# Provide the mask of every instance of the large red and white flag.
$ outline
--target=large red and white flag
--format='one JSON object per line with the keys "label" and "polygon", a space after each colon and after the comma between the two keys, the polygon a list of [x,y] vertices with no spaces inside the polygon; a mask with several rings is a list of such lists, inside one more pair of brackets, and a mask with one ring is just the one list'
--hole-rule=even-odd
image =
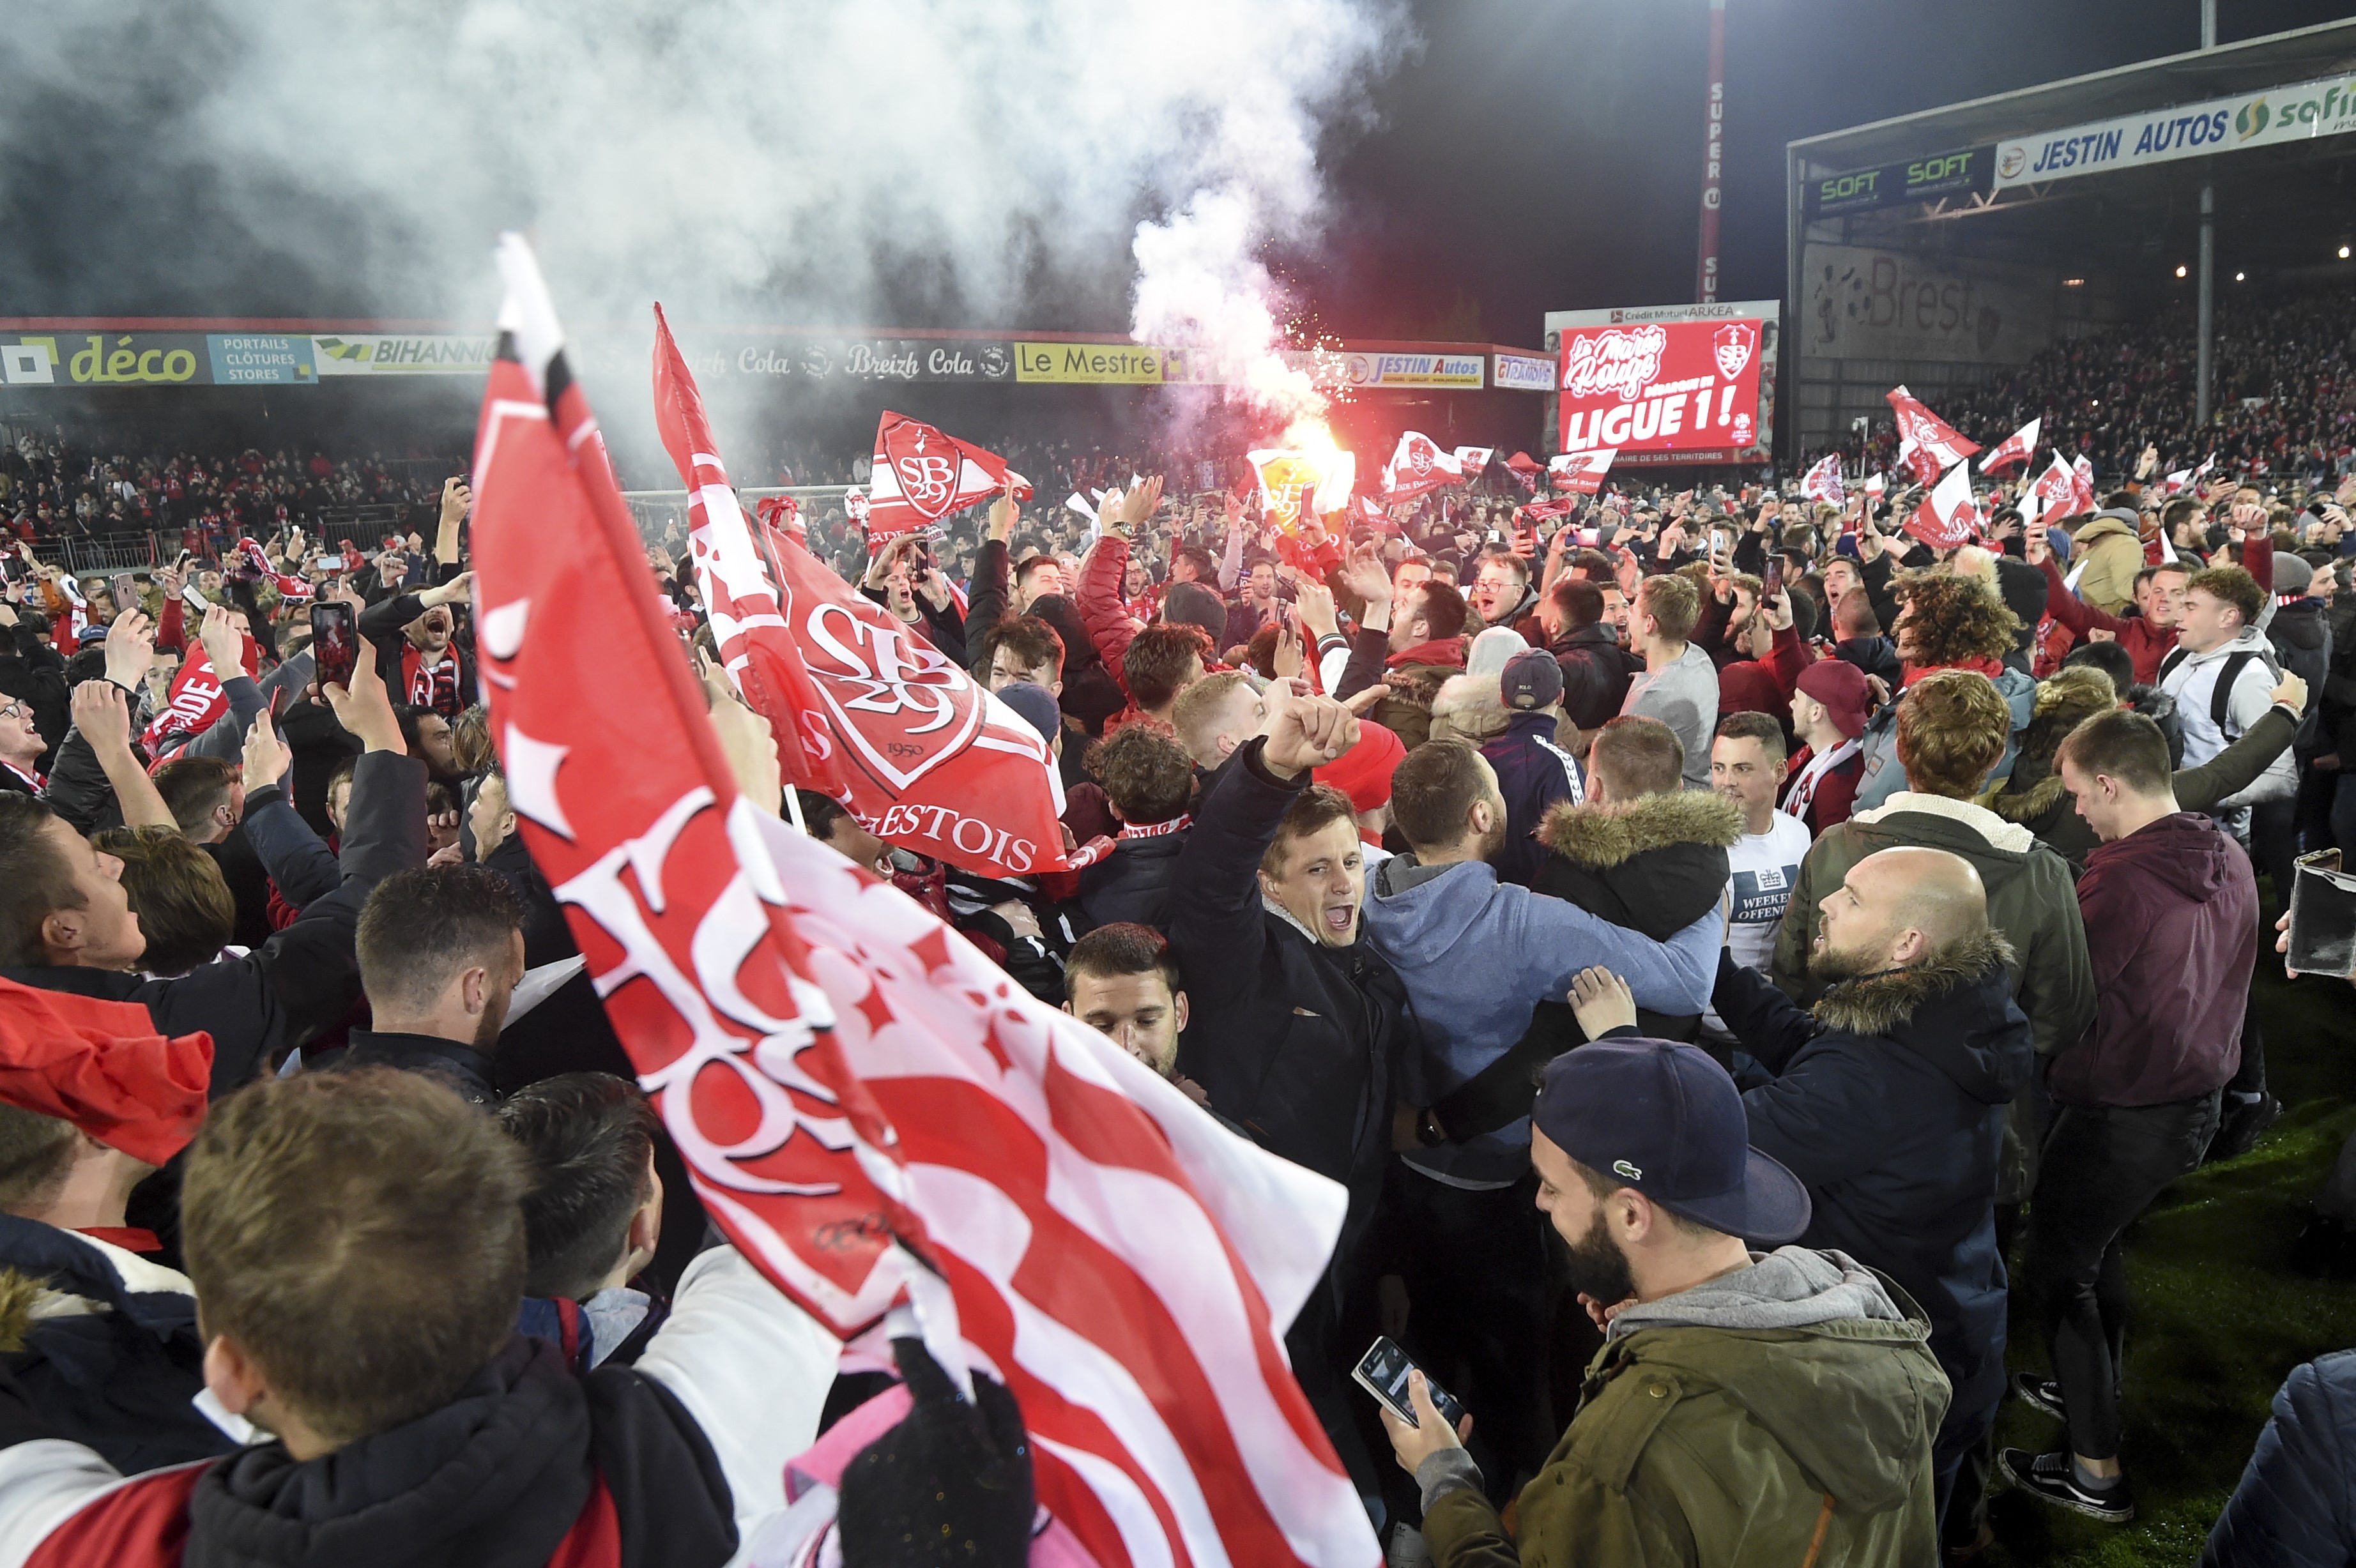
{"label": "large red and white flag", "polygon": [[787,783],[840,799],[849,787],[831,743],[817,692],[784,616],[781,592],[726,474],[696,385],[657,304],[653,368],[654,408],[659,433],[689,491],[691,555],[721,660],[746,703],[771,720]]}
{"label": "large red and white flag", "polygon": [[2000,468],[2017,463],[2024,465],[2029,461],[2038,443],[2041,422],[2041,416],[2032,420],[1986,454],[1981,460],[1980,470],[1983,475],[1991,474]]}
{"label": "large red and white flag", "polygon": [[877,1179],[892,1170],[889,1133],[842,1062],[820,995],[796,974],[805,964],[751,824],[761,814],[740,796],[674,633],[661,616],[643,546],[610,476],[593,415],[561,352],[561,333],[527,246],[508,235],[498,254],[509,293],[475,447],[473,554],[477,574],[477,651],[493,736],[529,850],[562,905],[605,1006],[711,1212],[747,1257],[818,1320],[846,1339],[874,1325],[902,1294],[911,1263],[891,1242],[908,1224]]}
{"label": "large red and white flag", "polygon": [[1929,410],[1901,384],[1885,396],[1892,408],[1901,439],[1901,459],[1912,466],[1923,485],[1931,485],[1942,471],[1977,453],[1981,448],[1963,436]]}
{"label": "large red and white flag", "polygon": [[1452,452],[1439,447],[1430,438],[1416,431],[1403,432],[1383,474],[1387,498],[1394,503],[1406,501],[1449,485],[1463,483],[1466,476],[1462,460]]}
{"label": "large red and white flag", "polygon": [[894,1131],[908,1211],[924,1228],[923,1252],[948,1281],[968,1364],[1001,1380],[1018,1400],[1032,1440],[1038,1499],[1105,1564],[1313,1563],[1373,1568],[1380,1553],[1356,1495],[1288,1369],[1280,1335],[1316,1285],[1343,1216],[1341,1189],[1231,1136],[1165,1081],[1069,1016],[1039,1002],[907,897],[773,820],[762,827],[794,927],[809,946],[811,976],[823,989],[845,1057]]}
{"label": "large red and white flag", "polygon": [[1939,549],[1949,549],[1966,543],[1976,531],[1980,518],[1972,496],[1969,464],[1959,461],[1946,473],[1904,525],[1905,531]]}
{"label": "large red and white flag", "polygon": [[1617,453],[1617,448],[1601,448],[1582,452],[1558,454],[1548,460],[1549,488],[1558,493],[1592,495],[1597,493]]}
{"label": "large red and white flag", "polygon": [[1466,483],[1477,480],[1485,470],[1494,456],[1494,448],[1461,446],[1454,449],[1453,455],[1461,468]]}
{"label": "large red and white flag", "polygon": [[1346,1205],[1341,1188],[1232,1136],[1173,1086],[1080,1023],[1037,1002],[921,906],[742,799],[672,636],[654,610],[652,578],[561,353],[559,330],[527,249],[509,236],[500,252],[510,292],[476,453],[479,641],[493,726],[528,847],[563,905],[600,993],[708,1208],[749,1260],[841,1337],[907,1314],[954,1376],[986,1371],[1013,1392],[1030,1438],[1037,1499],[1108,1568],[1259,1563],[1370,1568],[1381,1555],[1360,1501],[1290,1371],[1280,1336],[1321,1279]]}
{"label": "large red and white flag", "polygon": [[1525,452],[1516,451],[1503,465],[1508,477],[1526,492],[1534,492],[1540,465]]}
{"label": "large red and white flag", "polygon": [[[1009,475],[1006,463],[993,453],[960,441],[918,421],[887,411],[881,415],[873,458],[866,522],[871,549],[892,538],[937,524],[950,515],[991,497],[1004,488]],[[1028,499],[1029,487],[1017,485],[1017,499]]]}
{"label": "large red and white flag", "polygon": [[2163,486],[2165,494],[2174,496],[2195,485],[2213,469],[2216,456],[2213,453],[2196,468],[2171,473],[2164,478]]}
{"label": "large red and white flag", "polygon": [[1804,497],[1839,505],[1845,501],[1846,496],[1839,454],[1832,453],[1821,460],[1809,470],[1803,479],[1801,492]]}

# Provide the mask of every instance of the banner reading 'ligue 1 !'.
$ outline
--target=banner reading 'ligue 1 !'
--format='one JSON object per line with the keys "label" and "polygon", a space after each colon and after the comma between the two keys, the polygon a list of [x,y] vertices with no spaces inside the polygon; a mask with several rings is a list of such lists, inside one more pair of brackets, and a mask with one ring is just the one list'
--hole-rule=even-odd
{"label": "banner reading 'ligue 1 !'", "polygon": [[1558,365],[1560,451],[1568,453],[1610,447],[1627,453],[1672,453],[1693,461],[1729,461],[1757,443],[1762,321],[1741,317],[1717,321],[1646,321],[1565,329],[1561,334]]}

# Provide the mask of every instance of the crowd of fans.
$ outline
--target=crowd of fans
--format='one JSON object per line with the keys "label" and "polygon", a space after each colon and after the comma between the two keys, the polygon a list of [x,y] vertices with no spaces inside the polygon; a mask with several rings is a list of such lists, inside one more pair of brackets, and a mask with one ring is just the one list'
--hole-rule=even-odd
{"label": "crowd of fans", "polygon": [[[1936,550],[1904,530],[1910,501],[1826,507],[1758,489],[1616,493],[1534,522],[1512,490],[1446,491],[1325,534],[1262,518],[1223,455],[1011,452],[1036,491],[873,549],[840,507],[804,512],[811,549],[1032,724],[1057,752],[1072,838],[1117,846],[1075,877],[998,880],[923,859],[816,794],[793,801],[811,833],[928,904],[1025,986],[1175,1080],[1219,1123],[1347,1189],[1340,1244],[1288,1337],[1293,1370],[1398,1561],[1926,1563],[1985,1550],[1992,1483],[2104,1521],[2134,1517],[2122,1440],[2128,1227],[2177,1177],[2249,1149],[2280,1115],[2251,994],[2300,854],[2356,845],[2356,599],[2339,443],[2346,325],[2327,315],[2227,364],[2305,405],[2229,414],[2217,484],[2174,496],[2156,478],[2208,444],[2114,400],[2157,394],[2169,360],[2125,342],[2076,344],[2006,397],[2104,400],[2104,421],[2048,432],[2116,456],[2123,481],[2092,512],[2038,519],[2001,487],[1976,543]],[[29,441],[6,462],[12,510],[198,530],[171,568],[76,581],[27,543],[7,565],[0,671],[0,1536],[73,1562],[184,1510],[191,1556],[300,1562],[347,1535],[386,1561],[724,1561],[785,1507],[785,1467],[873,1385],[837,1376],[833,1342],[718,1244],[605,1016],[518,824],[476,692],[464,485],[423,502],[386,468],[316,458],[113,460]],[[2298,1369],[2210,1544],[2221,1563],[2344,1563],[2356,1541],[2329,1402],[2356,1397],[2346,1357]],[[843,1563],[906,1563],[912,1530],[967,1531],[951,1428],[916,1433],[842,1480]],[[419,507],[413,532],[351,548],[304,536],[305,507],[395,494]],[[678,525],[648,528],[649,557],[685,632],[712,640]],[[308,604],[350,604],[359,638],[349,677],[321,681]],[[1396,1409],[1357,1392],[1352,1369],[1386,1335],[1419,1367]],[[2053,1419],[2045,1452],[1993,1447],[2008,1396]],[[2356,1192],[2318,1199],[2316,1248],[2347,1253]],[[2016,1288],[2035,1342],[2007,1342]],[[1018,1538],[955,1560],[1021,1561]]]}
{"label": "crowd of fans", "polygon": [[[2193,304],[2176,300],[2129,323],[2057,342],[2019,368],[1933,398],[1944,418],[1990,446],[2032,418],[2042,418],[2045,443],[2092,461],[2098,474],[2113,480],[2132,471],[2138,453],[2150,444],[2195,464],[2215,453],[2222,470],[2324,489],[2356,468],[2356,303],[2342,290],[2249,298],[2233,289],[2221,293],[2214,326],[2213,425],[2197,429],[2191,389],[2198,367]],[[1869,436],[1850,438],[1840,449],[1852,465],[1895,467],[1899,437],[1887,421],[1877,421]]]}

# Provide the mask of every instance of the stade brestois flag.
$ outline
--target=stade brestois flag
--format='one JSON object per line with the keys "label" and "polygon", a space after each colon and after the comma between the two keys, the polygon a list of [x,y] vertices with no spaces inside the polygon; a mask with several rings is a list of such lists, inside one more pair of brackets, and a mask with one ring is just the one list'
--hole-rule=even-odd
{"label": "stade brestois flag", "polygon": [[2015,463],[2025,464],[2029,461],[2038,443],[2041,422],[2040,416],[2033,419],[1982,458],[1979,470],[1986,475]]}
{"label": "stade brestois flag", "polygon": [[1576,510],[1580,503],[1566,496],[1540,501],[1533,501],[1516,509],[1517,516],[1526,520],[1532,522],[1567,516]]}
{"label": "stade brestois flag", "polygon": [[1917,400],[1901,384],[1885,395],[1892,408],[1901,439],[1901,458],[1912,466],[1922,484],[1931,485],[1944,470],[1978,453],[1982,449],[1955,431]]}
{"label": "stade brestois flag", "polygon": [[1384,474],[1386,498],[1395,504],[1409,500],[1447,485],[1464,483],[1465,475],[1462,462],[1455,453],[1440,448],[1430,438],[1417,431],[1403,432]]}
{"label": "stade brestois flag", "polygon": [[[890,538],[936,525],[950,515],[989,498],[1003,489],[1008,480],[1007,464],[994,453],[960,441],[918,421],[887,411],[881,415],[873,459],[867,523],[871,549]],[[1018,485],[1017,499],[1028,499],[1029,488]]]}
{"label": "stade brestois flag", "polygon": [[782,596],[728,479],[696,385],[657,304],[653,368],[654,408],[659,434],[689,491],[691,555],[718,652],[729,677],[749,705],[771,721],[787,783],[839,799],[848,789],[812,683],[783,614]]}
{"label": "stade brestois flag", "polygon": [[819,992],[798,976],[807,965],[751,825],[760,813],[741,798],[675,635],[661,613],[643,545],[611,479],[591,411],[563,357],[552,310],[520,239],[501,243],[503,350],[489,374],[474,462],[478,656],[492,732],[528,848],[562,904],[608,1013],[711,1213],[750,1260],[837,1336],[851,1337],[875,1324],[901,1294],[909,1262],[892,1247],[898,1206],[876,1183],[890,1168],[888,1133],[843,1063]]}
{"label": "stade brestois flag", "polygon": [[1558,454],[1548,461],[1549,487],[1557,493],[1596,494],[1617,455],[1616,448]]}
{"label": "stade brestois flag", "polygon": [[1494,448],[1461,446],[1454,449],[1453,454],[1467,482],[1478,479],[1494,456]]}
{"label": "stade brestois flag", "polygon": [[1758,439],[1761,322],[1755,318],[1720,322],[1670,322],[1567,328],[1562,331],[1558,372],[1559,449],[1568,454],[1605,448],[1631,453],[1675,453],[1692,461],[1731,461]]}
{"label": "stade brestois flag", "polygon": [[1969,464],[1958,461],[1930,492],[1903,527],[1905,530],[1936,548],[1948,549],[1965,543],[1975,532],[1980,519],[1972,496]]}
{"label": "stade brestois flag", "polygon": [[1033,728],[930,645],[846,584],[790,536],[763,525],[759,537],[733,538],[745,522],[716,456],[695,383],[659,318],[655,383],[658,424],[690,487],[694,559],[723,658],[751,703],[771,721],[790,778],[844,802],[861,823],[884,841],[994,878],[1024,877],[1071,867],[1062,845],[1060,778],[1046,743]]}
{"label": "stade brestois flag", "polygon": [[[1261,449],[1247,453],[1265,498],[1264,520],[1286,531],[1297,531],[1304,522],[1312,522],[1340,471],[1343,459],[1351,459],[1351,475],[1355,475],[1355,460],[1348,453]],[[1347,504],[1348,495],[1345,489],[1335,508]]]}
{"label": "stade brestois flag", "polygon": [[609,1011],[709,1210],[755,1265],[845,1339],[892,1313],[890,1333],[914,1323],[954,1377],[988,1371],[1014,1393],[1030,1439],[1037,1499],[1104,1564],[1374,1564],[1380,1555],[1361,1505],[1288,1368],[1280,1335],[1321,1279],[1345,1208],[1341,1188],[1239,1139],[1109,1040],[1037,1002],[924,909],[741,797],[671,635],[655,611],[652,574],[608,473],[529,251],[506,239],[508,352],[492,370],[476,460],[481,650],[493,723],[529,848],[553,883]]}
{"label": "stade brestois flag", "polygon": [[2075,511],[2091,512],[2095,508],[2094,475],[2091,461],[2082,453],[2074,461],[2072,467],[2074,488]]}
{"label": "stade brestois flag", "polygon": [[2076,476],[2057,453],[2031,486],[2030,494],[2036,497],[2038,505],[2030,514],[2031,521],[2067,516],[2076,509],[2072,504],[2077,489]]}
{"label": "stade brestois flag", "polygon": [[1839,454],[1828,454],[1811,468],[1803,479],[1801,491],[1804,497],[1837,505],[1846,500]]}

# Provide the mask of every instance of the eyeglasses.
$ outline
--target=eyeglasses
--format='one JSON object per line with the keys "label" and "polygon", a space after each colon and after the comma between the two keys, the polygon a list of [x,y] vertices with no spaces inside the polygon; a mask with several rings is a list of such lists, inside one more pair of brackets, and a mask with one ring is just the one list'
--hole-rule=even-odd
{"label": "eyeglasses", "polygon": [[30,718],[29,710],[21,703],[13,701],[0,707],[0,719]]}

